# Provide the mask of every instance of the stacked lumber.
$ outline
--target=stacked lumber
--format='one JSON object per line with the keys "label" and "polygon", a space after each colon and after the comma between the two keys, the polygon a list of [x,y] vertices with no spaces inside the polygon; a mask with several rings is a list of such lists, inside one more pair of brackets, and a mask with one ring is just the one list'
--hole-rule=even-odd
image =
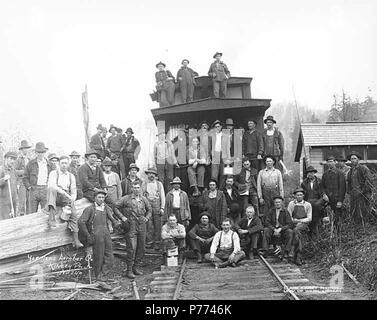
{"label": "stacked lumber", "polygon": [[[48,223],[48,215],[42,211],[42,212],[33,213],[28,215],[0,221],[0,265],[3,259],[34,252],[66,245],[72,243],[72,237],[71,233],[67,228],[67,223],[57,219],[59,221],[56,228],[49,228]],[[75,202],[78,215],[80,217],[84,209],[90,205],[90,202],[86,199],[81,199]]]}

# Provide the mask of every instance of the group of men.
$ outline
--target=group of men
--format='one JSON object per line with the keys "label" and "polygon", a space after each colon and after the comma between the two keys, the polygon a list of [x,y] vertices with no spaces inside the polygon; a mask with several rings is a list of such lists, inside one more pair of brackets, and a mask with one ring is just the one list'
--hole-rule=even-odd
{"label": "group of men", "polygon": [[[71,231],[75,248],[92,245],[95,273],[98,279],[106,278],[113,262],[112,244],[110,234],[113,228],[118,228],[124,235],[127,247],[127,263],[126,276],[132,279],[142,274],[141,265],[146,245],[160,251],[165,255],[169,247],[178,247],[180,261],[186,246],[186,240],[197,256],[199,263],[205,260],[212,262],[217,267],[234,266],[244,258],[259,254],[268,255],[272,247],[282,256],[300,265],[302,261],[303,235],[307,233],[315,236],[322,218],[324,205],[330,205],[338,222],[341,216],[346,189],[350,195],[352,215],[358,222],[370,208],[371,180],[369,169],[359,163],[361,156],[353,151],[349,156],[352,168],[345,166],[345,159],[338,159],[339,165],[333,155],[327,158],[328,168],[320,179],[315,176],[316,169],[311,166],[306,168],[307,176],[302,183],[294,192],[294,199],[284,208],[284,186],[281,172],[277,167],[284,153],[284,140],[280,131],[273,125],[277,122],[269,115],[263,122],[268,126],[262,133],[257,130],[255,121],[248,121],[248,129],[242,135],[242,169],[235,175],[224,170],[224,150],[224,141],[233,139],[222,132],[222,124],[219,120],[213,123],[213,134],[209,135],[209,126],[205,122],[201,124],[197,137],[193,138],[187,152],[188,167],[187,172],[191,189],[186,193],[182,188],[183,183],[180,178],[174,175],[174,166],[179,166],[171,142],[167,140],[164,133],[159,133],[154,149],[155,164],[145,170],[146,180],[138,176],[140,169],[134,162],[141,148],[130,127],[123,136],[122,131],[114,126],[110,127],[111,136],[106,140],[107,129],[99,124],[97,134],[90,139],[92,148],[85,153],[85,164],[80,164],[80,153],[73,151],[69,156],[45,155],[48,149],[43,142],[36,143],[34,150],[36,157],[31,159],[28,153],[32,147],[24,139],[19,146],[20,153],[7,152],[4,157],[4,164],[0,169],[0,220],[37,211],[40,206],[49,216],[48,223],[51,228],[56,227],[56,217],[67,222],[67,227]],[[79,219],[75,207],[75,200],[83,197],[91,202]],[[206,132],[210,139],[210,152],[203,152],[201,143]],[[118,165],[122,159],[128,170],[123,175]],[[229,119],[225,122],[228,130],[235,126]],[[204,176],[209,167],[210,178],[206,184]]]}
{"label": "group of men", "polygon": [[[170,70],[165,70],[166,64],[160,61],[155,65],[158,70],[155,74],[156,83],[156,87],[158,95],[157,99],[160,103],[161,107],[173,105],[175,102],[175,95],[176,85],[180,89],[181,95],[181,103],[185,103],[193,101],[194,97],[194,88],[196,84],[195,78],[198,78],[198,73],[188,67],[189,61],[188,59],[183,59],[181,63],[182,65],[178,71],[175,79]],[[213,85],[213,96],[217,98],[226,98],[227,88],[227,82],[230,77],[230,72],[226,64],[221,60],[222,56],[222,53],[216,52],[213,57],[216,60],[211,64],[208,72],[208,76],[211,77]]]}

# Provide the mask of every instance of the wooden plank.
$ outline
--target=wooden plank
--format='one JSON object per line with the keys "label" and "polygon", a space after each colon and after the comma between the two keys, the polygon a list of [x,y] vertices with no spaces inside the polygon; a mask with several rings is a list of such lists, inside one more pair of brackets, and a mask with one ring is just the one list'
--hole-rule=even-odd
{"label": "wooden plank", "polygon": [[[0,237],[0,260],[11,257],[42,250],[67,245],[72,243],[72,238],[71,233],[66,226],[66,222],[62,223],[58,223],[56,228],[52,229],[48,228],[48,215],[42,212],[38,212],[27,215],[0,221],[0,228],[1,232]],[[75,202],[78,215],[80,217],[84,209],[90,205],[89,201],[85,199],[81,199]]]}

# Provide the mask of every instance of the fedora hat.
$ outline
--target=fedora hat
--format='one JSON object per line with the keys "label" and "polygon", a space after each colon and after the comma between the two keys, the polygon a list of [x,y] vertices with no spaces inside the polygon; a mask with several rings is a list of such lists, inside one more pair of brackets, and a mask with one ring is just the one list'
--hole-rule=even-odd
{"label": "fedora hat", "polygon": [[284,198],[280,195],[276,195],[273,197],[273,201],[276,199],[282,199],[280,200],[284,201]]}
{"label": "fedora hat", "polygon": [[118,130],[118,128],[112,124],[111,123],[109,130],[110,133],[113,127],[117,132]]}
{"label": "fedora hat", "polygon": [[28,144],[27,140],[22,140],[20,144],[19,150],[24,149],[32,148],[30,147],[32,146]]}
{"label": "fedora hat", "polygon": [[54,159],[58,160],[59,162],[60,158],[59,155],[58,157],[56,153],[50,153],[48,156],[48,160],[50,161]]}
{"label": "fedora hat", "polygon": [[216,120],[212,123],[211,127],[215,127],[216,124],[220,124],[222,126],[223,125],[221,121],[220,120]]}
{"label": "fedora hat", "polygon": [[305,192],[303,188],[300,187],[296,188],[293,192],[293,194],[295,194],[299,192],[303,192],[301,193],[305,194]]}
{"label": "fedora hat", "polygon": [[227,126],[234,126],[234,123],[232,119],[231,118],[227,118],[229,119],[226,119],[225,124]]}
{"label": "fedora hat", "polygon": [[188,59],[183,59],[181,63],[182,65],[184,61],[187,61],[188,65],[190,63]]}
{"label": "fedora hat", "polygon": [[308,173],[309,172],[313,172],[317,173],[318,172],[314,167],[310,165],[310,166],[307,167],[306,172]]}
{"label": "fedora hat", "polygon": [[110,158],[109,157],[105,157],[105,158],[102,163],[103,166],[112,166],[113,164]]}
{"label": "fedora hat", "polygon": [[43,142],[37,142],[35,148],[35,152],[40,153],[46,152],[48,149]]}
{"label": "fedora hat", "polygon": [[170,183],[171,185],[176,184],[182,184],[182,182],[180,178],[179,177],[175,177]]}
{"label": "fedora hat", "polygon": [[129,171],[132,169],[136,169],[138,172],[140,170],[138,166],[137,167],[136,163],[131,163],[129,167],[129,168],[128,172]]}
{"label": "fedora hat", "polygon": [[355,151],[352,151],[347,157],[347,158],[349,161],[352,155],[356,156],[359,160],[362,159],[362,156],[360,155],[361,154]]}
{"label": "fedora hat", "polygon": [[346,162],[347,160],[344,156],[340,156],[336,158],[336,161],[341,162]]}
{"label": "fedora hat", "polygon": [[204,120],[200,122],[198,128],[199,126],[199,130],[201,128],[203,124],[205,124],[209,127],[210,127],[209,123],[205,120]]}
{"label": "fedora hat", "polygon": [[126,133],[129,132],[132,134],[134,134],[133,130],[131,130],[133,129],[129,127],[128,129],[127,127]]}
{"label": "fedora hat", "polygon": [[270,158],[274,161],[274,165],[276,162],[276,158],[272,155],[265,155],[263,158],[263,162],[266,163],[266,159],[269,158]]}
{"label": "fedora hat", "polygon": [[247,122],[247,123],[251,121],[252,122],[256,125],[257,125],[257,121],[253,119],[249,119]]}
{"label": "fedora hat", "polygon": [[267,121],[271,121],[276,124],[276,120],[272,117],[274,116],[267,116],[267,117],[264,121],[264,122],[266,125]]}
{"label": "fedora hat", "polygon": [[336,161],[336,160],[335,156],[331,155],[327,157],[326,160],[327,161],[332,160]]}
{"label": "fedora hat", "polygon": [[97,124],[99,125],[95,128],[99,130],[103,130],[106,128],[101,125],[103,124]]}
{"label": "fedora hat", "polygon": [[68,156],[73,157],[75,156],[80,157],[80,154],[76,151],[72,151],[70,155]]}
{"label": "fedora hat", "polygon": [[214,60],[218,54],[219,55],[222,56],[223,54],[219,52],[216,52],[213,56]]}
{"label": "fedora hat", "polygon": [[94,194],[96,197],[98,194],[102,194],[106,196],[107,194],[106,190],[102,189],[99,189],[95,191]]}
{"label": "fedora hat", "polygon": [[92,149],[88,150],[85,154],[85,156],[86,158],[91,155],[95,154],[97,157],[97,158],[101,158],[100,154],[96,151]]}
{"label": "fedora hat", "polygon": [[6,158],[10,158],[17,159],[17,157],[18,157],[16,152],[12,151],[8,151],[6,154],[5,152],[4,159]]}
{"label": "fedora hat", "polygon": [[160,63],[159,61],[156,65],[156,67],[157,69],[159,65],[163,65],[165,69],[166,65],[166,64],[160,61]]}
{"label": "fedora hat", "polygon": [[155,174],[157,176],[158,175],[157,170],[156,168],[151,167],[144,171],[146,174],[151,173]]}

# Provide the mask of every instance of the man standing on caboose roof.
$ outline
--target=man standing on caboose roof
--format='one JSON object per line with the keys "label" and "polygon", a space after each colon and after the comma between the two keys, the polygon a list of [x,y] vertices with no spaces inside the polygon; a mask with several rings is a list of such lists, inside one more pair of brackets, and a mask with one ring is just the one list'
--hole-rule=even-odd
{"label": "man standing on caboose roof", "polygon": [[213,83],[213,91],[214,97],[219,98],[226,98],[227,86],[227,81],[230,77],[230,73],[228,68],[225,63],[221,62],[222,53],[216,52],[214,56],[213,57],[215,60],[210,66],[208,73],[209,76],[212,77]]}
{"label": "man standing on caboose roof", "polygon": [[182,99],[182,103],[193,101],[194,89],[195,84],[195,79],[198,75],[199,74],[190,68],[188,68],[189,60],[187,59],[183,59],[182,62],[182,66],[179,70],[177,74],[177,79],[179,82],[179,84],[181,92]]}
{"label": "man standing on caboose roof", "polygon": [[159,94],[159,99],[160,107],[169,106],[174,104],[175,84],[175,80],[173,74],[169,70],[165,70],[166,66],[163,62],[156,63],[156,68],[159,70],[155,74],[156,84],[157,82],[156,88]]}

